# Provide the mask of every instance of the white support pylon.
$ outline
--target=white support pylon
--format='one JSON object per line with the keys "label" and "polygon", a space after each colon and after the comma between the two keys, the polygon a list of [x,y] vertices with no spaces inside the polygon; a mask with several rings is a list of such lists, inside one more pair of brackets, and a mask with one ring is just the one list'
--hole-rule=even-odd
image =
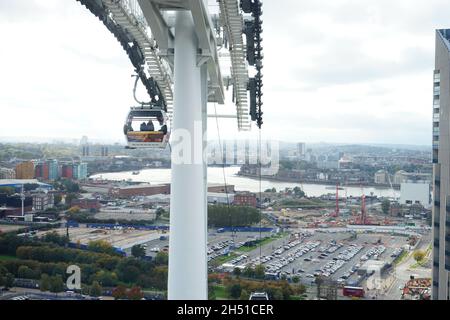
{"label": "white support pylon", "polygon": [[[207,248],[206,175],[206,163],[203,159],[203,153],[205,146],[203,134],[206,130],[206,101],[204,97],[207,88],[201,89],[206,85],[205,76],[205,72],[201,72],[203,67],[197,65],[198,40],[196,34],[192,14],[188,11],[177,11],[176,16],[175,32],[174,81],[174,97],[172,167],[170,222],[169,255],[168,300],[204,300],[208,299],[207,280]],[[179,151],[183,153],[183,159],[190,162],[181,164]],[[189,143],[178,140],[183,139],[190,139]],[[180,142],[184,147],[179,147]]]}

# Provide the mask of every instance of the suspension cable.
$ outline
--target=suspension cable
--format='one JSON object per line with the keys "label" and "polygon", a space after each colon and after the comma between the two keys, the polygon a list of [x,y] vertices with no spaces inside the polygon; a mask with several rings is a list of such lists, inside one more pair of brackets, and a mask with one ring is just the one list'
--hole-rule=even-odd
{"label": "suspension cable", "polygon": [[226,178],[224,158],[224,154],[222,144],[218,119],[217,111],[216,107],[216,103],[214,103],[214,108],[216,124],[218,136],[219,144],[220,152],[221,150],[222,169],[224,184],[226,196],[227,206],[227,210],[229,217],[230,228],[231,228],[232,234],[233,246],[235,243],[235,236],[233,228],[232,219],[230,208],[230,204],[229,197],[228,188]]}

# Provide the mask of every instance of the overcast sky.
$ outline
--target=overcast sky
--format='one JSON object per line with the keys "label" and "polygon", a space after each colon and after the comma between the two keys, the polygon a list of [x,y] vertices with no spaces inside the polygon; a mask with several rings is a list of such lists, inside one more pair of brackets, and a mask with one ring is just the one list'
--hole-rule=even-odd
{"label": "overcast sky", "polygon": [[[264,5],[264,117],[263,136],[293,142],[303,141],[310,142],[431,144],[432,83],[435,29],[450,27],[450,2],[442,0],[265,0]],[[123,142],[122,128],[128,109],[134,102],[132,95],[132,66],[118,42],[90,12],[74,0],[0,0],[0,137],[20,136],[80,138],[84,135],[93,138]],[[243,134],[237,132],[235,120],[220,119],[222,138],[255,138],[258,130]],[[209,119],[209,139],[217,138],[215,120]],[[225,107],[218,107],[219,113],[234,112],[234,107],[230,101]],[[208,112],[214,113],[212,104]]]}

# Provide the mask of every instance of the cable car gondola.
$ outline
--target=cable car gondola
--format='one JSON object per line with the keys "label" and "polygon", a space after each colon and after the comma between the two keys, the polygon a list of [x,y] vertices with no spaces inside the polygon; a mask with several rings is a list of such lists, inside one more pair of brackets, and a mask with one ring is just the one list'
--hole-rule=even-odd
{"label": "cable car gondola", "polygon": [[168,118],[164,110],[154,106],[139,106],[137,107],[131,107],[126,120],[123,131],[127,141],[127,148],[133,149],[140,148],[157,148],[164,149],[168,144],[170,136],[170,131],[168,127]]}
{"label": "cable car gondola", "polygon": [[255,293],[251,293],[249,300],[269,300],[268,294],[265,292],[253,292]]}

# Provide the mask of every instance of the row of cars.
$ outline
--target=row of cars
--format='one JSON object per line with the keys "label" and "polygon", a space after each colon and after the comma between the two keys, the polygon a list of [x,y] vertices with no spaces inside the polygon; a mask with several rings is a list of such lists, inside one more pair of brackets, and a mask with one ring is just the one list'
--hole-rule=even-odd
{"label": "row of cars", "polygon": [[[340,284],[345,283],[350,276],[360,268],[362,263],[372,258],[373,259],[378,259],[378,257],[387,249],[383,246],[381,245],[370,248],[360,259],[360,262],[351,267],[348,271],[343,274],[337,281]],[[354,249],[352,250],[357,250],[349,260],[360,251],[364,248],[361,246],[352,245]]]}
{"label": "row of cars", "polygon": [[[298,246],[295,250],[282,257],[278,257],[271,263],[267,264],[266,269],[267,273],[275,273],[280,271],[284,267],[295,261],[295,260],[308,253],[315,250],[320,244],[320,241],[310,241]],[[285,275],[289,274],[287,271]],[[301,243],[300,241],[297,245]]]}
{"label": "row of cars", "polygon": [[372,259],[377,260],[379,257],[386,249],[387,248],[382,245],[380,245],[372,248],[364,255],[361,258],[362,261],[366,261],[370,259]]}

